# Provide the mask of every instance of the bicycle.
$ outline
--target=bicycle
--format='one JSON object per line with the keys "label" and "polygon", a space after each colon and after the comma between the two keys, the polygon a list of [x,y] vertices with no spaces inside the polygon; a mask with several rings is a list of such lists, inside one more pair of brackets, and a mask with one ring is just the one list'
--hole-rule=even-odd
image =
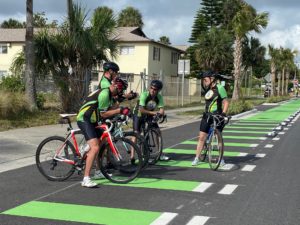
{"label": "bicycle", "polygon": [[[36,153],[36,165],[41,174],[51,181],[62,181],[67,179],[77,170],[79,175],[84,170],[87,151],[83,153],[80,152],[78,143],[83,144],[85,140],[80,129],[73,129],[70,118],[71,116],[75,116],[77,114],[59,114],[62,118],[61,123],[66,123],[68,124],[66,137],[58,136],[52,136],[45,139],[38,146]],[[112,137],[110,131],[113,127],[111,120],[107,120],[95,128],[104,130],[100,139],[100,150],[97,159],[100,170],[107,179],[115,183],[128,183],[137,177],[141,169],[142,163],[142,158],[139,148],[130,140],[123,137]],[[128,153],[127,149],[133,149],[134,151],[136,161],[134,165],[131,162],[130,153]]]}
{"label": "bicycle", "polygon": [[[130,117],[128,116],[120,115],[118,115],[111,119],[111,120],[114,125],[113,126],[112,135],[116,137],[123,137],[127,138],[131,140],[134,138],[135,138],[137,146],[138,146],[142,155],[143,163],[142,168],[146,167],[148,165],[149,155],[149,150],[146,148],[148,147],[146,144],[143,136],[133,131],[124,131],[122,127],[122,126],[127,125]],[[130,151],[128,148],[128,152]],[[134,163],[134,158],[133,161]]]}
{"label": "bicycle", "polygon": [[151,165],[155,164],[159,159],[162,153],[163,147],[163,142],[162,135],[160,129],[157,124],[159,123],[160,124],[166,121],[167,117],[166,115],[162,116],[161,118],[159,114],[156,114],[154,117],[146,116],[144,122],[142,125],[141,130],[143,134],[147,148],[145,150],[149,151],[146,153],[148,158],[147,162]]}
{"label": "bicycle", "polygon": [[220,126],[221,126],[224,121],[223,128],[224,128],[226,124],[228,124],[231,118],[230,116],[226,117],[223,117],[217,114],[208,113],[207,116],[208,114],[207,122],[211,119],[213,120],[206,139],[204,145],[203,149],[202,149],[199,157],[200,161],[205,161],[207,155],[208,153],[208,162],[212,170],[216,170],[219,168],[222,158],[223,160],[224,148],[224,144],[222,134],[219,129],[216,128]]}

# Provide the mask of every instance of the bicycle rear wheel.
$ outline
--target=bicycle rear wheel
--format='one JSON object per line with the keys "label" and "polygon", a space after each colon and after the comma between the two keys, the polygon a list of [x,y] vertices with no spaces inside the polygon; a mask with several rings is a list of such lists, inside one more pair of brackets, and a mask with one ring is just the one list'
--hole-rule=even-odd
{"label": "bicycle rear wheel", "polygon": [[74,173],[75,169],[74,163],[76,158],[76,155],[74,147],[69,141],[65,141],[65,137],[55,136],[51,136],[42,141],[39,145],[36,152],[36,164],[39,171],[44,176],[49,180],[54,181],[62,181],[67,179]]}
{"label": "bicycle rear wheel", "polygon": [[[115,137],[113,141],[114,146],[117,151],[117,155],[114,154],[107,142],[105,142],[101,148],[98,159],[99,161],[100,168],[104,176],[109,180],[115,183],[127,183],[131,181],[137,177],[142,167],[143,160],[142,155],[139,149],[136,144],[135,144],[130,140],[126,138],[122,137]],[[131,155],[132,149],[134,152],[134,161],[132,160]]]}
{"label": "bicycle rear wheel", "polygon": [[124,137],[129,138],[131,141],[133,137],[134,138],[136,139],[136,143],[138,147],[139,148],[142,155],[143,163],[142,167],[144,168],[145,167],[148,165],[149,157],[150,157],[150,153],[148,149],[147,150],[148,145],[145,142],[145,141],[144,137],[137,133],[133,131],[127,131],[123,133],[124,135]]}
{"label": "bicycle rear wheel", "polygon": [[210,168],[213,170],[217,170],[219,166],[223,156],[224,148],[223,139],[221,134],[219,130],[215,129],[212,134],[212,136],[208,145],[208,157]]}
{"label": "bicycle rear wheel", "polygon": [[145,137],[145,141],[147,144],[149,152],[149,164],[153,165],[154,164],[158,161],[162,153],[162,139],[161,135],[158,131],[154,129],[150,129],[146,134]]}

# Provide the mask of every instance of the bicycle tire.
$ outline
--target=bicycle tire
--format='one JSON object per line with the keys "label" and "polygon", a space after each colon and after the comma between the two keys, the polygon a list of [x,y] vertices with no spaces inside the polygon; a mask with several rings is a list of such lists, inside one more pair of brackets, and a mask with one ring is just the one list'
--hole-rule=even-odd
{"label": "bicycle tire", "polygon": [[60,156],[63,159],[73,160],[75,162],[77,157],[75,151],[73,144],[69,141],[65,142],[65,138],[60,136],[52,136],[43,140],[39,145],[36,151],[36,164],[38,169],[42,175],[51,181],[63,181],[67,179],[74,173],[75,169],[75,165],[64,162],[56,160],[53,158],[56,152],[56,150],[64,145],[64,150]]}
{"label": "bicycle tire", "polygon": [[152,165],[156,164],[156,163],[159,159],[162,153],[162,137],[160,133],[155,129],[149,129],[145,136],[145,141],[147,145],[147,148],[149,152],[149,164]]}
{"label": "bicycle tire", "polygon": [[[100,169],[104,176],[109,180],[114,183],[123,183],[121,184],[127,183],[135,179],[139,174],[141,170],[142,166],[143,158],[142,160],[142,155],[137,145],[127,138],[123,137],[113,137],[113,143],[120,156],[121,160],[116,159],[110,148],[110,146],[106,140],[101,146],[98,159],[99,161]],[[134,163],[131,161],[130,152],[128,149],[133,149],[135,156],[135,161]]]}
{"label": "bicycle tire", "polygon": [[224,149],[224,145],[222,136],[219,130],[215,129],[212,134],[212,136],[208,145],[208,159],[210,167],[213,170],[217,170],[221,162],[223,155]]}
{"label": "bicycle tire", "polygon": [[201,151],[199,156],[199,160],[203,162],[206,160],[208,148],[207,145],[207,143],[204,143],[203,149]]}
{"label": "bicycle tire", "polygon": [[137,141],[136,142],[136,143],[140,150],[142,154],[143,162],[142,168],[145,168],[148,164],[149,159],[150,155],[150,153],[148,149],[147,150],[148,146],[145,142],[145,140],[143,136],[133,131],[126,131],[123,133],[124,137],[128,138],[135,137]]}

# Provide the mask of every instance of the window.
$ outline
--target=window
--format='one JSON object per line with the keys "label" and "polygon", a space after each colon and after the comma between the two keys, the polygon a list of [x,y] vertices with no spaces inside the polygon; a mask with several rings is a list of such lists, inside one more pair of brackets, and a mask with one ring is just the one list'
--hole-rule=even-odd
{"label": "window", "polygon": [[160,61],[160,48],[156,47],[153,47],[153,60]]}
{"label": "window", "polygon": [[0,44],[0,54],[7,54],[7,44]]}
{"label": "window", "polygon": [[176,52],[172,52],[171,55],[171,64],[177,64],[178,62],[179,54]]}
{"label": "window", "polygon": [[120,54],[123,55],[133,55],[134,53],[135,47],[133,46],[121,46],[120,49]]}

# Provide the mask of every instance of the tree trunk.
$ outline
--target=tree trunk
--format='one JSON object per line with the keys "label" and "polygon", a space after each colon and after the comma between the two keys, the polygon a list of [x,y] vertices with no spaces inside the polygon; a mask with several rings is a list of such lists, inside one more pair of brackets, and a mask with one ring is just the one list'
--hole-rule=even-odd
{"label": "tree trunk", "polygon": [[276,69],[275,64],[272,60],[271,65],[271,96],[275,96],[276,90],[275,84],[276,80]]}
{"label": "tree trunk", "polygon": [[285,68],[282,69],[282,75],[281,73],[282,77],[281,90],[281,94],[284,95],[285,95],[284,87],[285,79]]}
{"label": "tree trunk", "polygon": [[30,111],[37,109],[36,100],[36,96],[34,66],[34,59],[35,53],[34,55],[33,34],[33,0],[26,0],[26,35],[25,40],[26,38],[25,57],[26,62],[25,71],[25,92],[26,96],[29,106]]}
{"label": "tree trunk", "polygon": [[234,88],[232,96],[232,100],[239,100],[240,96],[240,86],[241,80],[240,82],[241,76],[242,58],[242,40],[240,37],[236,36],[235,42],[234,57]]}
{"label": "tree trunk", "polygon": [[277,96],[280,96],[281,94],[281,72],[278,72],[278,85],[277,86],[278,92]]}
{"label": "tree trunk", "polygon": [[286,77],[285,86],[285,93],[288,94],[288,89],[289,79],[290,73],[287,69],[286,73]]}

